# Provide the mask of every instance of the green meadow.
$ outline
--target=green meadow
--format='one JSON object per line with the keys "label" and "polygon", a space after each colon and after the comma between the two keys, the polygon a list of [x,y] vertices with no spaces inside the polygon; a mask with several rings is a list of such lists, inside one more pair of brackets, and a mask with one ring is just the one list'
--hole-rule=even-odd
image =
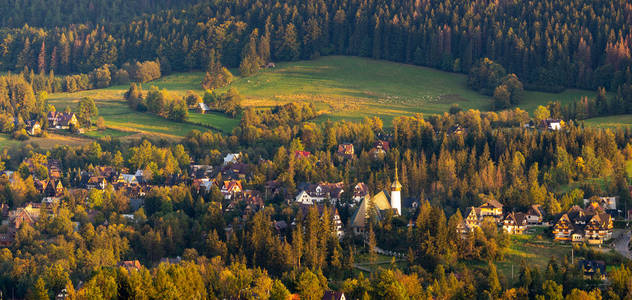
{"label": "green meadow", "polygon": [[589,119],[583,121],[586,127],[587,126],[601,128],[611,128],[624,127],[628,127],[632,126],[632,114],[627,114],[625,115],[618,115],[602,117],[598,117]]}
{"label": "green meadow", "polygon": [[[467,75],[445,72],[429,68],[357,57],[329,56],[314,60],[278,63],[276,68],[265,69],[253,76],[243,78],[237,76],[231,85],[217,91],[222,92],[231,87],[236,88],[243,97],[242,105],[263,108],[295,101],[313,103],[322,114],[316,121],[335,120],[359,121],[368,116],[377,116],[383,119],[386,127],[391,126],[394,117],[422,113],[426,115],[446,112],[454,103],[465,109],[489,110],[491,99],[467,88]],[[72,93],[54,93],[48,99],[59,111],[68,106],[74,108],[81,97],[93,97],[108,128],[106,132],[88,132],[85,136],[94,137],[109,135],[114,137],[133,138],[140,136],[151,136],[163,138],[178,138],[184,136],[193,129],[202,130],[214,129],[230,133],[239,123],[239,119],[233,119],[217,113],[202,115],[191,111],[188,123],[180,123],[169,121],[150,114],[137,112],[130,109],[122,97],[128,86],[115,86],[110,88]],[[182,97],[190,90],[202,95],[203,91],[199,84],[203,76],[202,71],[169,75],[155,81],[143,84],[145,91],[153,85]],[[556,100],[567,104],[584,96],[593,97],[594,91],[568,90],[559,94],[527,91],[520,107],[532,113],[537,106]]]}

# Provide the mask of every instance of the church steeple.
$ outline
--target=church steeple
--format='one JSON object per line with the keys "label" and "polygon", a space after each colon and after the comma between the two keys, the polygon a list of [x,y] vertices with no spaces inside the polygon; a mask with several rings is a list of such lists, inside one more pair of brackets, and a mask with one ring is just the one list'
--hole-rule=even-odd
{"label": "church steeple", "polygon": [[397,161],[395,164],[395,179],[391,186],[392,191],[401,191],[402,187],[402,186],[398,180],[398,172]]}
{"label": "church steeple", "polygon": [[395,179],[391,186],[391,194],[390,201],[391,207],[395,210],[397,215],[401,215],[402,211],[401,202],[401,192],[402,186],[398,180],[398,172],[397,163],[396,161],[395,168]]}

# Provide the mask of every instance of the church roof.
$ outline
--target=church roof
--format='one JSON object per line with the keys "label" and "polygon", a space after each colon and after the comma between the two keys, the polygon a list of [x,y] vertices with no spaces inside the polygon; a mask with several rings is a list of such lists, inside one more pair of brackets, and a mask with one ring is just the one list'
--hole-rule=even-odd
{"label": "church roof", "polygon": [[390,204],[390,200],[388,194],[382,191],[371,198],[368,194],[362,201],[352,218],[352,227],[364,227],[366,224],[366,220],[369,215],[370,203],[372,201],[375,208],[379,217],[381,211],[393,209]]}

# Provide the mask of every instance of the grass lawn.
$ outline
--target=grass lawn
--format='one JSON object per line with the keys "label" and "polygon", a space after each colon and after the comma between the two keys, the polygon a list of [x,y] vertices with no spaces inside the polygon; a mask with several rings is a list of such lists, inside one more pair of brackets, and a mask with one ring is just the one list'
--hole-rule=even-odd
{"label": "grass lawn", "polygon": [[598,117],[589,119],[583,121],[585,126],[601,128],[629,127],[632,126],[632,114],[627,114],[625,115],[618,115],[602,117]]}

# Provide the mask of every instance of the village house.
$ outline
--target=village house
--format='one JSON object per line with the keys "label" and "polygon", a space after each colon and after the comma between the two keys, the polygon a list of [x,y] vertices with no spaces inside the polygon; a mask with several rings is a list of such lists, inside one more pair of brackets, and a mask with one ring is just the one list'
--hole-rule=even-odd
{"label": "village house", "polygon": [[223,160],[225,165],[232,163],[236,163],[240,161],[242,157],[242,154],[240,153],[230,153],[225,156]]}
{"label": "village house", "polygon": [[294,201],[302,204],[312,205],[315,203],[321,202],[325,200],[329,200],[332,205],[335,205],[336,203],[341,197],[344,190],[343,188],[344,186],[343,182],[333,183],[322,182],[318,184],[301,183],[298,187],[301,190],[297,196]]}
{"label": "village house", "polygon": [[203,102],[199,102],[196,107],[196,111],[199,113],[204,114],[209,111],[210,111],[210,108]]}
{"label": "village house", "polygon": [[505,218],[502,225],[503,231],[509,234],[523,234],[527,228],[528,222],[525,214],[520,212],[516,213],[511,211]]}
{"label": "village house", "polygon": [[583,202],[584,206],[588,206],[593,202],[595,202],[601,207],[605,210],[616,210],[617,208],[617,197],[612,196],[608,197],[601,197],[595,196],[597,197],[592,197],[589,199],[583,199]]}
{"label": "village house", "polygon": [[86,181],[85,187],[88,189],[97,189],[104,190],[108,183],[104,176],[93,176],[89,178],[87,182]]}
{"label": "village house", "polygon": [[45,197],[58,197],[62,196],[64,192],[64,188],[61,181],[62,180],[51,179],[47,180],[35,180],[34,183],[36,190],[41,193]]}
{"label": "village house", "polygon": [[26,206],[18,208],[9,212],[8,218],[9,230],[11,232],[16,232],[24,224],[34,225],[40,217],[42,206],[40,203],[28,203]]}
{"label": "village house", "polygon": [[354,205],[358,204],[369,194],[369,190],[368,187],[365,183],[361,182],[357,183],[354,187],[352,199],[353,203],[351,204]]}
{"label": "village house", "polygon": [[581,260],[579,263],[583,272],[583,276],[585,280],[595,279],[596,280],[606,280],[606,262],[599,260]]}
{"label": "village house", "polygon": [[355,153],[353,144],[349,143],[342,143],[344,144],[339,144],[338,147],[336,155],[344,159],[349,159],[354,157]]}
{"label": "village house", "polygon": [[250,169],[249,165],[241,162],[237,162],[235,163],[231,163],[224,166],[221,171],[223,178],[227,179],[240,180],[244,180],[250,173]]}
{"label": "village house", "polygon": [[241,192],[242,192],[243,188],[242,187],[241,181],[235,180],[231,180],[227,181],[224,181],[224,182],[221,188],[221,192],[224,197],[224,199],[228,200],[232,199],[235,194]]}
{"label": "village house", "polygon": [[139,183],[137,177],[133,174],[126,174],[120,173],[115,183],[119,186],[132,186],[139,185]]}
{"label": "village house", "polygon": [[33,136],[39,135],[41,132],[41,126],[39,122],[40,121],[34,120],[28,120],[25,125],[25,129],[28,135]]}
{"label": "village house", "polygon": [[133,260],[128,261],[123,261],[118,264],[118,267],[121,267],[128,271],[129,273],[141,270],[142,266],[138,260]]}
{"label": "village house", "polygon": [[244,209],[243,210],[244,215],[248,215],[252,213],[256,212],[264,208],[264,202],[259,192],[251,190],[247,190],[243,191],[234,193],[230,203],[226,206],[225,211],[230,212],[235,210],[240,207]]}
{"label": "village house", "polygon": [[205,178],[201,178],[197,179],[193,179],[192,186],[196,188],[197,192],[199,192],[204,189],[205,192],[209,192],[212,190],[213,186],[217,186],[219,188],[215,179]]}
{"label": "village house", "polygon": [[554,225],[553,229],[554,239],[558,241],[583,242],[593,245],[599,245],[612,238],[613,228],[613,221],[611,216],[603,211],[603,209],[593,202],[585,209],[575,206],[571,207],[568,212],[563,214]]}
{"label": "village house", "polygon": [[481,217],[493,217],[498,220],[499,222],[503,215],[503,205],[499,202],[496,200],[492,199],[488,199],[482,205],[478,207],[480,212]]}
{"label": "village house", "polygon": [[190,165],[190,174],[191,178],[196,179],[207,178],[211,176],[214,170],[214,167],[210,165]]}
{"label": "village house", "polygon": [[369,155],[374,159],[379,159],[383,158],[390,149],[390,145],[388,141],[379,140],[374,143],[374,147],[369,151]]}
{"label": "village house", "polygon": [[531,225],[536,224],[541,224],[543,221],[545,215],[545,211],[543,207],[539,204],[535,204],[530,206],[526,214],[527,223]]}
{"label": "village house", "polygon": [[503,205],[497,201],[492,199],[490,199],[478,207],[471,207],[467,209],[462,222],[457,225],[457,232],[461,234],[465,234],[474,230],[474,228],[480,227],[484,220],[487,219],[495,223],[500,223],[502,219],[503,209]]}
{"label": "village house", "polygon": [[448,135],[462,135],[464,132],[465,134],[465,129],[459,124],[455,124],[457,125],[451,126],[448,130]]}
{"label": "village house", "polygon": [[311,156],[311,152],[307,151],[300,151],[296,150],[298,151],[294,151],[294,158],[296,159],[309,158]]}
{"label": "village house", "polygon": [[325,291],[322,300],[346,300],[344,293],[339,291]]}
{"label": "village house", "polygon": [[563,121],[562,121],[558,119],[547,119],[544,121],[547,129],[550,130],[556,131],[561,129],[563,125]]}
{"label": "village house", "polygon": [[78,121],[75,114],[71,112],[70,113],[62,112],[57,112],[53,111],[48,113],[47,118],[49,124],[49,128],[62,129],[69,129],[73,126],[78,126]]}

